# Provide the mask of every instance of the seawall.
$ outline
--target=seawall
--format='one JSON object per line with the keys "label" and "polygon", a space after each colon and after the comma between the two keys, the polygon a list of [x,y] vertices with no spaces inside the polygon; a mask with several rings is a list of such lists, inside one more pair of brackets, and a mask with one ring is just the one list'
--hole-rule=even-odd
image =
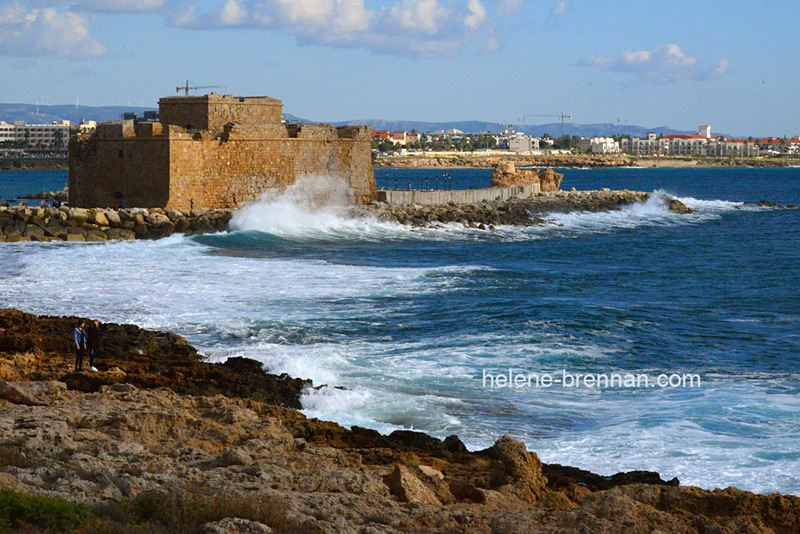
{"label": "seawall", "polygon": [[0,207],[0,242],[37,241],[41,242],[58,241],[103,241],[117,239],[155,239],[169,236],[175,232],[189,235],[227,230],[233,209],[205,210],[172,210],[131,208],[119,210],[107,209],[90,209],[63,207],[59,208]]}
{"label": "seawall", "polygon": [[[524,198],[514,198],[494,202],[487,201],[469,204],[424,205],[420,203],[414,204],[392,204],[379,202],[364,206],[355,206],[351,211],[359,215],[376,217],[385,220],[392,220],[408,225],[420,227],[442,224],[456,223],[468,228],[489,229],[498,225],[532,226],[542,224],[549,213],[583,211],[595,212],[615,210],[636,203],[646,202],[651,197],[651,193],[635,191],[602,189],[597,191],[561,191],[540,193]],[[676,213],[686,214],[693,211],[678,200],[665,195],[664,202],[667,209]]]}
{"label": "seawall", "polygon": [[460,204],[473,204],[482,202],[505,201],[517,198],[528,198],[540,192],[540,187],[538,183],[528,185],[497,188],[489,188],[458,190],[433,190],[429,191],[419,190],[378,190],[378,202],[395,205],[401,204],[444,205],[449,203]]}

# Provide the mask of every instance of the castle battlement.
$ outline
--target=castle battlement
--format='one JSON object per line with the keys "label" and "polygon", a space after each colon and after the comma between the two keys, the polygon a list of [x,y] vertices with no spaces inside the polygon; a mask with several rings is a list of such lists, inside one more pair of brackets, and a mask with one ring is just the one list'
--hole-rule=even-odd
{"label": "castle battlement", "polygon": [[366,126],[335,127],[328,124],[283,124],[281,101],[267,97],[237,97],[212,93],[207,95],[167,97],[159,100],[160,122],[111,121],[99,124],[91,137],[70,142],[70,205],[84,207],[105,207],[124,197],[127,206],[187,209],[193,200],[197,208],[229,208],[260,197],[267,190],[284,188],[305,175],[335,176],[347,180],[353,203],[368,203],[377,197],[371,159],[371,128]]}

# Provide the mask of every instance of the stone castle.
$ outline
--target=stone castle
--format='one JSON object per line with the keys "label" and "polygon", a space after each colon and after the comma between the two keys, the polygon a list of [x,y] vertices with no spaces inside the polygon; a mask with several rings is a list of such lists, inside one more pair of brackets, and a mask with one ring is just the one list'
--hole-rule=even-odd
{"label": "stone castle", "polygon": [[265,191],[286,188],[302,176],[319,175],[339,177],[347,182],[352,203],[368,203],[377,197],[371,158],[371,128],[364,126],[333,127],[327,124],[287,124],[282,122],[282,102],[268,97],[237,97],[212,93],[202,96],[179,96],[162,98],[159,102],[159,122],[114,121],[101,123],[89,138],[71,140],[69,152],[69,203],[76,207],[107,207],[123,199],[127,207],[188,209],[192,203],[195,208],[233,208],[243,202],[258,199]]}

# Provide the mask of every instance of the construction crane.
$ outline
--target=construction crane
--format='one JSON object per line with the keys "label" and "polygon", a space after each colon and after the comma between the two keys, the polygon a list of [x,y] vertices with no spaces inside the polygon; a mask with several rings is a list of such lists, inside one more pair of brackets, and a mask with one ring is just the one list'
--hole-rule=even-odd
{"label": "construction crane", "polygon": [[193,91],[204,89],[226,88],[228,86],[197,86],[199,85],[190,86],[190,82],[187,80],[184,86],[178,86],[175,91],[179,93],[184,90],[186,96],[188,96],[190,90]]}
{"label": "construction crane", "polygon": [[560,118],[561,122],[561,137],[564,137],[564,120],[567,118],[572,119],[572,115],[565,115],[563,112],[559,114],[527,114],[522,117],[519,121],[520,127],[520,131],[524,134],[524,129],[525,119],[528,117],[539,117]]}

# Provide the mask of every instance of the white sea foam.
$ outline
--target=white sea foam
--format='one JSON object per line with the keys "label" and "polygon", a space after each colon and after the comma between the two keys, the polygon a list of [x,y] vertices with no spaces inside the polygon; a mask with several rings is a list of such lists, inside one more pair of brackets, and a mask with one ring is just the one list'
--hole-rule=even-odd
{"label": "white sea foam", "polygon": [[268,191],[256,202],[250,204],[235,212],[229,224],[230,229],[236,231],[258,231],[278,236],[298,238],[307,237],[351,237],[388,236],[408,233],[409,229],[397,223],[379,221],[373,218],[358,218],[350,216],[347,211],[348,199],[348,185],[343,179],[330,176],[313,175],[304,177],[284,190]]}

